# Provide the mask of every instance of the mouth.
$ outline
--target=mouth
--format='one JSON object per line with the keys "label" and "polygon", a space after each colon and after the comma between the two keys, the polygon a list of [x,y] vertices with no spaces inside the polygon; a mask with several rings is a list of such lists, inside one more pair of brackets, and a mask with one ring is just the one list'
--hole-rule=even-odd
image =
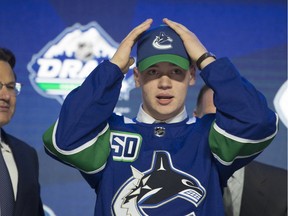
{"label": "mouth", "polygon": [[7,112],[9,110],[9,106],[1,105],[0,106],[0,112]]}
{"label": "mouth", "polygon": [[174,96],[162,94],[161,95],[157,95],[156,97],[159,104],[163,105],[167,105],[172,102],[172,101],[174,97]]}

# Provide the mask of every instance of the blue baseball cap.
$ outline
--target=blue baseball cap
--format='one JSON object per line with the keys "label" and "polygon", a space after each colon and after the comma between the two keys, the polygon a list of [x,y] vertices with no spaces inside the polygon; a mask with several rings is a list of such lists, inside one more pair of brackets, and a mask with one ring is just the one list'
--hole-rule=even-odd
{"label": "blue baseball cap", "polygon": [[160,62],[169,62],[174,64],[184,69],[184,70],[188,70],[190,65],[190,58],[186,51],[182,40],[180,37],[173,29],[166,25],[162,25],[158,27],[147,31],[142,34],[139,39],[137,45],[137,61],[136,63],[139,71],[143,71],[151,66]]}

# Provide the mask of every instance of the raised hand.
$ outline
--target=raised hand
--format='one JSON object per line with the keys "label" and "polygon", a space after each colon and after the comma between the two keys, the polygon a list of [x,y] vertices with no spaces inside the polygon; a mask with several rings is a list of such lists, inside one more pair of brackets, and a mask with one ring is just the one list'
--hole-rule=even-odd
{"label": "raised hand", "polygon": [[145,31],[150,28],[151,24],[153,21],[152,19],[148,19],[136,27],[123,39],[114,55],[111,59],[110,61],[118,66],[124,74],[128,72],[130,66],[133,65],[134,61],[135,61],[133,57],[130,56],[131,52],[132,49],[135,44],[136,43],[139,36],[141,34]]}
{"label": "raised hand", "polygon": [[[207,50],[194,33],[181,24],[170,20],[164,17],[163,22],[170,27],[180,36],[183,41],[185,47],[188,54],[194,63],[195,62],[200,58],[198,57],[202,56],[206,51],[207,53]],[[211,58],[207,58],[207,60],[203,61],[202,65],[201,63],[202,68],[203,68],[208,64],[215,60],[216,59]]]}

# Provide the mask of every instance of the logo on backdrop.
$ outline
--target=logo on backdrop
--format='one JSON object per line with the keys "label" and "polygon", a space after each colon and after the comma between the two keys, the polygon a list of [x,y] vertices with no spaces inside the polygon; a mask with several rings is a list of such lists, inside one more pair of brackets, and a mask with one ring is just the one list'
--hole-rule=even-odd
{"label": "logo on backdrop", "polygon": [[[34,89],[42,96],[55,99],[62,104],[64,99],[70,91],[80,85],[93,69],[101,62],[112,57],[116,50],[119,44],[114,41],[96,22],[92,22],[84,26],[76,24],[71,27],[67,28],[53,40],[48,43],[45,47],[32,57],[31,61],[27,65],[30,81]],[[129,100],[129,92],[135,87],[132,75],[132,70],[130,70],[125,77],[123,82],[119,100]]]}
{"label": "logo on backdrop", "polygon": [[275,109],[276,109],[277,114],[278,114],[280,119],[284,125],[288,128],[288,112],[287,114],[288,106],[288,80],[286,80],[282,85],[278,91],[277,92],[273,101]]}
{"label": "logo on backdrop", "polygon": [[43,205],[44,212],[45,216],[56,216],[55,212],[53,212],[53,210],[49,207],[47,205]]}

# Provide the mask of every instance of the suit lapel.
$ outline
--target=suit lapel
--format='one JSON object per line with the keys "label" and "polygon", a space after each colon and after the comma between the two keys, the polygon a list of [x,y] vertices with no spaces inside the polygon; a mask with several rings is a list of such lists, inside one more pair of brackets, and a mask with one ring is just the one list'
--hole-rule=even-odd
{"label": "suit lapel", "polygon": [[[265,184],[267,177],[261,170],[257,162],[252,162],[245,167],[244,182],[242,198],[241,207],[241,216],[250,216],[246,212],[245,214],[246,210],[254,213],[250,215],[261,215],[266,212],[265,211],[265,206],[267,205],[265,202],[266,193],[265,188]],[[257,209],[263,212],[253,212],[253,209]],[[260,206],[259,208],[255,206]]]}
{"label": "suit lapel", "polygon": [[17,216],[17,212],[21,212],[21,210],[24,206],[24,204],[22,201],[26,199],[21,198],[23,195],[23,188],[25,185],[26,174],[27,173],[23,172],[26,168],[25,167],[25,162],[24,162],[22,157],[21,156],[21,149],[18,148],[17,144],[14,140],[9,134],[6,134],[2,129],[2,137],[6,144],[11,148],[17,169],[18,173],[18,179],[17,192],[15,208],[15,213]]}

